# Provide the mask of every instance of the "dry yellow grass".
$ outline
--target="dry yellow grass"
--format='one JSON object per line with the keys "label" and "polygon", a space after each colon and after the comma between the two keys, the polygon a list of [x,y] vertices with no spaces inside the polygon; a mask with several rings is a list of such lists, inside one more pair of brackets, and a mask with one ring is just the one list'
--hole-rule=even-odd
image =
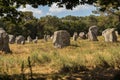
{"label": "dry yellow grass", "polygon": [[[60,71],[63,67],[63,65],[65,65],[69,67],[74,67],[75,65],[80,66],[85,66],[88,68],[94,68],[99,65],[103,63],[103,62],[100,61],[103,60],[107,62],[110,66],[114,66],[115,67],[119,65],[119,62],[117,65],[116,60],[118,60],[118,57],[120,57],[120,51],[119,53],[120,48],[120,44],[119,42],[115,43],[107,43],[103,41],[103,37],[100,36],[98,42],[93,42],[91,41],[78,39],[78,41],[76,42],[71,40],[71,45],[67,47],[61,49],[57,49],[52,45],[52,41],[44,42],[43,40],[39,40],[37,44],[33,43],[28,44],[28,43],[24,45],[10,44],[10,49],[11,49],[13,53],[11,54],[1,54],[0,57],[0,69],[1,73],[7,72],[5,73],[10,74],[20,74],[21,72],[21,65],[24,60],[25,64],[25,73],[29,73],[29,68],[27,68],[28,63],[27,60],[28,56],[32,57],[31,58],[31,62],[33,67],[33,72],[38,74],[49,74],[54,73]],[[119,41],[120,39],[120,38],[118,39]]]}

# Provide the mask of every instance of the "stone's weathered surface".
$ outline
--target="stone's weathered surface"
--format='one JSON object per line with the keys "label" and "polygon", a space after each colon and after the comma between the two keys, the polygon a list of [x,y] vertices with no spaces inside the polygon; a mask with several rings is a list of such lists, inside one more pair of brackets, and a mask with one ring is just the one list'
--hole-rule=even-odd
{"label": "stone's weathered surface", "polygon": [[119,36],[118,31],[115,31],[117,38]]}
{"label": "stone's weathered surface", "polygon": [[53,34],[50,38],[52,41],[54,36],[54,35]]}
{"label": "stone's weathered surface", "polygon": [[29,35],[27,38],[27,42],[29,43],[32,42],[32,39]]}
{"label": "stone's weathered surface", "polygon": [[51,39],[50,35],[45,34],[44,37],[44,41],[46,42],[50,39]]}
{"label": "stone's weathered surface", "polygon": [[80,31],[79,36],[81,39],[86,39],[87,38],[85,32],[81,32]]}
{"label": "stone's weathered surface", "polygon": [[60,31],[56,31],[54,32],[53,43],[56,49],[57,48],[61,48],[65,46],[69,46],[70,44],[70,34],[65,30],[58,30]]}
{"label": "stone's weathered surface", "polygon": [[9,35],[9,42],[10,44],[14,44],[15,42],[15,36],[13,35]]}
{"label": "stone's weathered surface", "polygon": [[39,41],[35,39],[34,38],[33,43],[37,43]]}
{"label": "stone's weathered surface", "polygon": [[38,36],[37,35],[35,39],[38,40]]}
{"label": "stone's weathered surface", "polygon": [[88,35],[88,39],[91,41],[98,41],[97,36],[98,31],[98,27],[96,26],[91,26],[89,29]]}
{"label": "stone's weathered surface", "polygon": [[16,43],[19,44],[25,44],[25,37],[21,35],[20,35],[16,37]]}
{"label": "stone's weathered surface", "polygon": [[47,35],[47,39],[50,39],[50,35]]}
{"label": "stone's weathered surface", "polygon": [[0,50],[6,53],[7,53],[11,52],[9,46],[9,37],[5,30],[2,28],[0,28]]}
{"label": "stone's weathered surface", "polygon": [[73,37],[73,41],[76,41],[78,37],[78,36],[77,32],[74,32]]}
{"label": "stone's weathered surface", "polygon": [[48,39],[46,33],[44,36],[44,41],[46,41],[47,43]]}
{"label": "stone's weathered surface", "polygon": [[88,39],[88,33],[84,36],[86,36],[86,39]]}
{"label": "stone's weathered surface", "polygon": [[33,41],[33,43],[37,43],[38,41],[38,37],[36,35],[36,37]]}
{"label": "stone's weathered surface", "polygon": [[104,36],[105,42],[117,42],[117,36],[115,30],[115,28],[111,28],[107,29],[102,32],[102,36]]}

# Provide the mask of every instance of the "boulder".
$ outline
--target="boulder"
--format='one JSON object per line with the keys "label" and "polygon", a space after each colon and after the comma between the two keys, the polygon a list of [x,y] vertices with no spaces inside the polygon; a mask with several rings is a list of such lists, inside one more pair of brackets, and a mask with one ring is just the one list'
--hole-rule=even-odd
{"label": "boulder", "polygon": [[73,37],[73,41],[76,41],[78,37],[78,36],[77,32],[74,32]]}
{"label": "boulder", "polygon": [[33,43],[38,43],[38,38],[37,35],[35,39],[33,39]]}
{"label": "boulder", "polygon": [[46,33],[44,36],[44,41],[47,42],[48,40]]}
{"label": "boulder", "polygon": [[58,30],[60,31],[56,31],[54,32],[53,43],[56,49],[57,48],[61,48],[67,46],[71,45],[70,44],[70,34],[65,30]]}
{"label": "boulder", "polygon": [[16,37],[16,43],[19,44],[25,44],[25,37],[21,35],[20,35]]}
{"label": "boulder", "polygon": [[54,36],[54,35],[53,34],[50,38],[52,41]]}
{"label": "boulder", "polygon": [[29,43],[32,42],[32,39],[29,35],[27,38],[27,42]]}
{"label": "boulder", "polygon": [[97,37],[98,31],[98,27],[96,26],[91,26],[89,29],[88,35],[88,39],[91,41],[98,41]]}
{"label": "boulder", "polygon": [[14,44],[15,42],[15,36],[13,35],[9,35],[9,42],[10,44]]}
{"label": "boulder", "polygon": [[3,52],[7,53],[11,52],[9,46],[9,37],[5,30],[2,28],[0,28],[0,51],[4,51]]}
{"label": "boulder", "polygon": [[102,36],[104,36],[105,42],[117,42],[117,37],[116,33],[115,28],[109,28],[107,29],[102,32]]}
{"label": "boulder", "polygon": [[86,39],[87,38],[85,32],[81,32],[80,31],[79,36],[81,39]]}
{"label": "boulder", "polygon": [[52,37],[49,35],[47,35],[47,39],[50,39]]}
{"label": "boulder", "polygon": [[119,36],[118,31],[115,31],[117,38]]}

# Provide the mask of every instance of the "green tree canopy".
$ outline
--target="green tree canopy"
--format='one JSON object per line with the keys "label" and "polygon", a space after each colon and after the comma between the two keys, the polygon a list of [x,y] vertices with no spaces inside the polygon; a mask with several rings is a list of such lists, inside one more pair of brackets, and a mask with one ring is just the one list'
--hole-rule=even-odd
{"label": "green tree canopy", "polygon": [[2,18],[3,16],[7,18],[7,19],[11,19],[12,17],[13,21],[15,19],[20,19],[18,18],[22,15],[20,11],[19,13],[16,9],[17,8],[21,6],[21,5],[26,6],[24,5],[28,4],[32,5],[32,7],[36,8],[40,5],[44,5],[42,6],[46,5],[50,6],[54,3],[58,3],[59,8],[60,7],[64,7],[62,6],[65,5],[66,9],[72,9],[72,8],[77,6],[77,5],[92,4],[93,6],[93,3],[99,5],[100,8],[102,8],[100,9],[104,11],[105,10],[108,8],[110,8],[114,9],[119,10],[120,4],[120,0],[0,0],[0,12],[1,10],[0,15]]}

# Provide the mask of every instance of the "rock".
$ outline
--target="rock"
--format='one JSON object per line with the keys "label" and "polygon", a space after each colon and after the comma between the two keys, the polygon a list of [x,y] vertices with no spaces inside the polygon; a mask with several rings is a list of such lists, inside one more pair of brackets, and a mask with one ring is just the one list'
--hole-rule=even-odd
{"label": "rock", "polygon": [[9,42],[10,44],[14,44],[15,42],[15,36],[13,35],[9,35]]}
{"label": "rock", "polygon": [[48,40],[46,33],[44,36],[44,41],[47,42]]}
{"label": "rock", "polygon": [[56,48],[61,48],[65,46],[69,46],[70,44],[70,34],[65,30],[58,30],[60,31],[56,31],[54,32],[53,43]]}
{"label": "rock", "polygon": [[115,28],[109,28],[107,29],[102,32],[102,36],[104,36],[105,42],[117,42],[117,37],[116,33]]}
{"label": "rock", "polygon": [[0,50],[6,53],[10,53],[11,52],[9,46],[9,37],[5,30],[2,28],[0,28]]}
{"label": "rock", "polygon": [[46,42],[50,39],[51,39],[50,35],[46,35],[45,33],[44,38],[45,43]]}
{"label": "rock", "polygon": [[16,37],[16,43],[19,44],[25,44],[25,37],[21,35],[20,35]]}
{"label": "rock", "polygon": [[33,41],[33,43],[37,43],[38,41],[38,37],[36,35],[36,37]]}
{"label": "rock", "polygon": [[32,42],[32,39],[29,35],[27,38],[27,42],[29,43]]}
{"label": "rock", "polygon": [[118,31],[115,31],[117,38],[119,36]]}
{"label": "rock", "polygon": [[78,37],[78,36],[77,32],[74,32],[73,37],[73,41],[76,41]]}
{"label": "rock", "polygon": [[33,43],[37,43],[39,41],[35,39],[34,38]]}
{"label": "rock", "polygon": [[52,41],[54,36],[54,35],[53,34],[50,38]]}
{"label": "rock", "polygon": [[47,39],[50,39],[50,35],[47,35]]}
{"label": "rock", "polygon": [[98,27],[96,26],[91,26],[89,29],[88,35],[88,39],[91,41],[98,41],[97,36],[98,31]]}
{"label": "rock", "polygon": [[85,32],[81,32],[80,31],[79,36],[81,39],[86,39],[87,38]]}

